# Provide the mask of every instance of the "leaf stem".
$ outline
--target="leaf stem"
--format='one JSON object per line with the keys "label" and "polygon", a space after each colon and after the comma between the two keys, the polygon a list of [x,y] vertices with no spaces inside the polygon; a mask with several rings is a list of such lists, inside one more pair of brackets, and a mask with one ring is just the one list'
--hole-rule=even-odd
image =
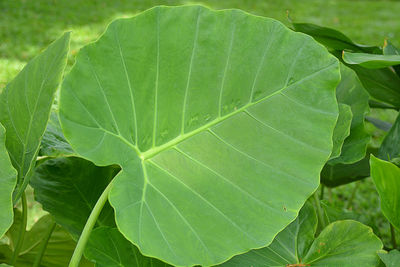
{"label": "leaf stem", "polygon": [[94,207],[87,221],[81,234],[76,247],[69,263],[69,267],[78,267],[86,245],[92,230],[103,207],[107,201],[109,192],[112,186],[112,180],[105,189],[99,198]]}
{"label": "leaf stem", "polygon": [[18,238],[14,251],[11,261],[11,265],[14,266],[16,265],[16,262],[23,244],[26,231],[27,221],[27,202],[25,192],[23,192],[21,196],[22,210],[22,221],[19,230],[19,234]]}
{"label": "leaf stem", "polygon": [[320,226],[321,226],[321,230],[325,228],[326,227],[326,223],[322,209],[319,197],[318,196],[317,192],[316,192],[313,194],[314,198],[314,202],[315,200],[317,214]]}
{"label": "leaf stem", "polygon": [[325,186],[324,184],[321,184],[321,187],[320,200],[323,200],[324,196]]}
{"label": "leaf stem", "polygon": [[395,230],[392,224],[390,223],[391,239],[392,245],[394,250],[395,249],[397,248],[396,236],[394,235],[396,235]]}
{"label": "leaf stem", "polygon": [[347,207],[346,207],[349,211],[352,207],[354,198],[356,194],[357,189],[359,188],[360,182],[358,182],[360,181],[356,182],[354,188],[350,197],[347,203]]}
{"label": "leaf stem", "polygon": [[56,224],[53,220],[53,224],[50,227],[43,240],[41,244],[41,246],[38,253],[35,258],[35,260],[32,267],[39,267],[42,259],[47,247],[48,243],[53,232],[56,226]]}

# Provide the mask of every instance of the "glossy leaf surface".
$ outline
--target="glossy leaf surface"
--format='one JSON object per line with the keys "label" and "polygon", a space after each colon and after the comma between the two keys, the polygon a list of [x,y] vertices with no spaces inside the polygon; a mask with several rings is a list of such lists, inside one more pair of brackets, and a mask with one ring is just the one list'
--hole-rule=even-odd
{"label": "glossy leaf surface", "polygon": [[373,234],[372,229],[358,222],[349,220],[337,221],[328,225],[320,234],[318,237],[314,238],[317,227],[317,218],[316,213],[313,207],[307,203],[304,208],[300,211],[299,217],[276,237],[271,245],[265,248],[251,251],[242,255],[237,256],[221,266],[226,267],[241,267],[246,266],[259,267],[276,266],[274,267],[301,266],[317,266],[332,267],[341,266],[345,267],[360,266],[377,266],[379,261],[377,253],[382,247],[381,241]]}
{"label": "glossy leaf surface", "polygon": [[60,83],[67,59],[67,55],[69,48],[69,43],[70,33],[65,33],[64,35],[49,46],[45,51],[29,62],[13,81],[10,82],[3,91],[0,97],[0,121],[6,129],[6,146],[12,162],[18,173],[17,189],[18,191],[17,196],[21,194],[28,181],[23,183],[26,177],[30,174],[35,162],[42,136],[45,131],[54,97],[54,94]]}
{"label": "glossy leaf surface", "polygon": [[350,64],[360,65],[361,66],[365,68],[372,69],[376,69],[385,68],[390,66],[399,65],[400,63],[400,55],[383,55],[363,53],[352,53],[343,51],[343,56],[342,56],[345,63]]}
{"label": "glossy leaf surface", "polygon": [[354,163],[362,159],[365,155],[370,138],[369,134],[365,131],[364,119],[369,110],[368,99],[369,101],[369,95],[368,95],[354,71],[342,64],[340,65],[341,73],[341,81],[336,90],[337,99],[339,103],[350,106],[352,114],[352,118],[350,130],[350,135],[345,140],[342,147],[340,157],[330,160],[329,163],[332,164],[342,163],[347,164]]}
{"label": "glossy leaf surface", "polygon": [[121,267],[169,267],[171,266],[156,259],[143,256],[137,248],[132,243],[125,239],[123,235],[116,228],[104,227],[100,227],[92,231],[91,235],[86,247],[85,254],[86,258],[96,263],[95,267],[114,267],[112,266]]}
{"label": "glossy leaf surface", "polygon": [[381,208],[382,212],[389,221],[398,229],[400,229],[400,169],[395,165],[391,163],[377,158],[372,155],[370,160],[371,170],[371,176],[375,184],[380,197],[381,203]]}
{"label": "glossy leaf surface", "polygon": [[4,128],[0,123],[0,239],[12,224],[13,220],[13,206],[12,195],[14,188],[16,184],[17,176],[17,172],[13,167],[9,158],[5,145],[5,141],[6,133]]}
{"label": "glossy leaf surface", "polygon": [[60,101],[60,120],[65,136],[77,153],[99,165],[119,164],[123,170],[116,176],[110,195],[110,201],[116,212],[116,220],[119,230],[145,254],[176,265],[208,265],[217,264],[236,254],[269,244],[277,233],[294,220],[300,208],[319,184],[319,172],[331,153],[333,131],[338,115],[334,89],[339,81],[338,61],[309,36],[293,32],[274,20],[255,16],[236,10],[212,11],[200,6],[157,7],[132,18],[114,21],[98,41],[80,50],[75,66],[63,82]]}
{"label": "glossy leaf surface", "polygon": [[[57,223],[61,225],[71,233],[74,238],[78,238],[93,208],[101,194],[118,170],[114,167],[98,167],[90,162],[80,158],[70,157],[47,160],[38,166],[31,180],[31,185],[35,191],[35,199],[42,204],[44,210],[48,211],[54,216]],[[114,226],[114,214],[112,209],[108,203],[104,207],[97,221],[97,226]]]}

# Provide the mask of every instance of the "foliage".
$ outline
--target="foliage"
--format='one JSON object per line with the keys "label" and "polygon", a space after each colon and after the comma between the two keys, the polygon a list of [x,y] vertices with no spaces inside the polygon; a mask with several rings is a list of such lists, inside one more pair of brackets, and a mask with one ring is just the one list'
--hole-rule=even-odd
{"label": "foliage", "polygon": [[[63,78],[69,49],[69,33],[65,34],[29,63],[1,94],[0,125],[0,235],[5,234],[0,244],[0,265],[5,266],[95,266],[354,266],[396,266],[398,259],[396,232],[400,229],[399,216],[400,183],[398,118],[393,125],[385,121],[366,117],[370,107],[393,110],[400,107],[399,49],[387,40],[382,47],[360,45],[339,31],[306,23],[293,23],[293,28],[306,34],[293,32],[277,21],[236,10],[215,11],[198,5],[175,7],[156,7],[130,18],[115,20],[98,40],[82,48],[71,71]],[[363,215],[322,200],[325,186],[335,187],[371,176],[380,195],[382,212],[391,224],[391,244],[383,246],[383,233]],[[27,229],[27,203],[25,190],[28,183],[34,188],[35,198],[49,214],[42,217],[31,229]],[[369,147],[370,136],[365,123],[367,119],[388,132],[380,147]],[[351,209],[361,181],[356,183],[346,208]],[[61,82],[60,98],[53,102]],[[22,210],[11,208],[19,202]]]}

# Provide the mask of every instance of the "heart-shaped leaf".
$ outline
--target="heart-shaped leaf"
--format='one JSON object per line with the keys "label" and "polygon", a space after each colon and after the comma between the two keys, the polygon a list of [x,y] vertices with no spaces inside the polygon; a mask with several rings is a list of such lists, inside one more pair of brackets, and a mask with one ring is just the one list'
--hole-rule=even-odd
{"label": "heart-shaped leaf", "polygon": [[377,158],[372,155],[370,160],[371,172],[371,176],[375,184],[380,197],[381,203],[381,208],[382,212],[389,221],[393,225],[400,230],[400,169],[394,164]]}
{"label": "heart-shaped leaf", "polygon": [[[101,194],[118,170],[114,166],[104,167],[98,167],[90,162],[80,158],[69,157],[48,160],[38,166],[35,171],[30,184],[35,190],[35,199],[43,205],[43,209],[49,212],[54,216],[57,223],[61,225],[71,233],[74,238],[78,238],[92,210]],[[97,221],[97,226],[114,226],[114,214],[112,209],[108,203],[103,209]]]}
{"label": "heart-shaped leaf", "polygon": [[171,266],[156,259],[143,256],[137,248],[132,243],[125,239],[123,235],[117,229],[108,227],[100,227],[94,230],[93,230],[91,234],[85,250],[85,257],[90,260],[96,263],[95,267],[114,267],[112,266],[121,267],[171,267]]}
{"label": "heart-shaped leaf", "polygon": [[13,81],[8,84],[0,96],[0,121],[6,129],[6,146],[10,156],[12,163],[18,172],[17,187],[14,202],[16,201],[25,189],[29,181],[29,176],[34,166],[38,152],[41,139],[45,131],[54,97],[56,90],[60,83],[67,60],[67,56],[69,49],[69,42],[70,34],[66,33],[53,43],[43,52],[29,62]]}
{"label": "heart-shaped leaf", "polygon": [[315,238],[317,226],[317,216],[313,206],[307,202],[299,214],[298,218],[279,234],[276,237],[271,245],[265,248],[251,251],[242,255],[238,255],[226,263],[221,265],[221,267],[265,267],[269,266],[280,267],[320,266],[329,267],[377,266],[379,262],[377,252],[382,249],[382,244],[378,237],[373,234],[372,229],[356,221],[347,220],[339,221],[330,224]]}
{"label": "heart-shaped leaf", "polygon": [[13,206],[12,195],[14,188],[16,184],[17,176],[17,172],[13,167],[9,158],[6,148],[5,143],[5,139],[6,135],[4,127],[0,123],[0,239],[12,224],[13,220]]}
{"label": "heart-shaped leaf", "polygon": [[138,246],[143,253],[175,265],[208,265],[217,264],[236,254],[269,244],[277,233],[293,221],[304,202],[317,189],[319,182],[319,172],[331,153],[333,129],[338,115],[335,88],[339,80],[338,61],[309,36],[291,31],[275,20],[250,15],[237,10],[213,11],[200,6],[156,7],[132,18],[114,21],[98,41],[83,48],[78,55],[75,65],[63,83],[60,101],[60,120],[65,136],[77,153],[99,165],[119,164],[123,169],[114,179],[109,201],[115,209],[117,226],[126,238]]}

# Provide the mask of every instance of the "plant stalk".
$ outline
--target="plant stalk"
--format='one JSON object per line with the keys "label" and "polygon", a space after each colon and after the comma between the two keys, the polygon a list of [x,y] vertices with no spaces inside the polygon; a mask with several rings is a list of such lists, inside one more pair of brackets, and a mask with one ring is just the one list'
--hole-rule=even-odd
{"label": "plant stalk", "polygon": [[33,266],[34,267],[39,267],[42,259],[47,247],[48,243],[53,232],[56,226],[56,224],[54,221],[53,223],[46,234],[46,235],[43,240],[40,247],[39,252],[36,256],[35,259]]}
{"label": "plant stalk", "polygon": [[355,196],[360,184],[360,181],[359,181],[355,183],[355,186],[349,199],[347,203],[347,207],[346,208],[350,210],[352,208],[354,197],[355,199]]}
{"label": "plant stalk", "polygon": [[324,193],[325,189],[324,191],[325,187],[324,184],[321,184],[321,187],[320,200],[323,200],[324,196]]}
{"label": "plant stalk", "polygon": [[390,223],[391,239],[392,245],[394,250],[395,249],[397,248],[397,245],[396,238],[395,233],[396,235],[395,230],[392,224]]}
{"label": "plant stalk", "polygon": [[87,221],[81,234],[76,247],[69,263],[69,267],[78,267],[86,245],[89,238],[91,232],[97,220],[100,213],[108,198],[109,192],[112,186],[112,180],[105,189],[99,198],[94,207]]}
{"label": "plant stalk", "polygon": [[326,227],[326,223],[324,215],[322,209],[319,197],[318,196],[317,192],[315,192],[313,196],[314,196],[314,200],[316,205],[316,207],[319,223],[321,226],[321,230],[325,228]]}
{"label": "plant stalk", "polygon": [[18,257],[21,250],[23,244],[26,231],[27,221],[27,202],[25,192],[23,192],[21,196],[22,210],[22,221],[19,230],[19,234],[18,238],[11,261],[11,266],[15,266]]}

